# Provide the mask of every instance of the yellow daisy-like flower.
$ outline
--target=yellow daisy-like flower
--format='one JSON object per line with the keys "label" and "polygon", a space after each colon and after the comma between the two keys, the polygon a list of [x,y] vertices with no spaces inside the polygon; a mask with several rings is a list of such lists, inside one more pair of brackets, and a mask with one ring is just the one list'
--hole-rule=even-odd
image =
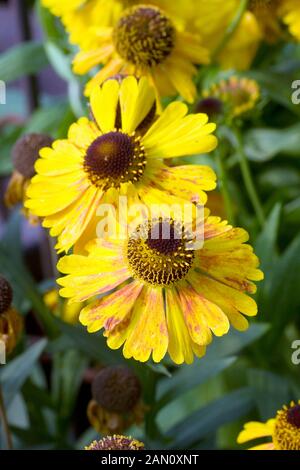
{"label": "yellow daisy-like flower", "polygon": [[59,271],[67,275],[57,281],[63,287],[60,292],[63,297],[70,298],[72,302],[81,302],[102,295],[100,299],[93,301],[81,311],[80,321],[92,333],[104,328],[108,346],[115,350],[124,344],[123,353],[126,359],[132,358],[143,362],[152,357],[155,362],[161,361],[167,352],[175,363],[192,363],[194,355],[200,357],[205,354],[206,347],[212,340],[212,333],[220,337],[228,332],[230,324],[241,331],[247,329],[249,323],[244,316],[253,316],[257,314],[256,302],[246,294],[256,292],[254,281],[260,281],[264,276],[258,268],[259,261],[247,243],[248,233],[240,228],[233,228],[220,218],[211,216],[206,213],[204,221],[204,244],[200,249],[193,245],[191,231],[172,218],[157,218],[139,225],[126,240],[95,240],[87,245],[88,255],[72,255],[63,257],[58,264]]}
{"label": "yellow daisy-like flower", "polygon": [[284,406],[283,409],[278,411],[276,418],[268,420],[266,423],[256,422],[250,422],[245,425],[238,437],[237,442],[241,444],[252,440],[267,437],[271,438],[268,442],[254,446],[249,450],[300,450],[300,400],[297,404],[291,401],[290,406]]}
{"label": "yellow daisy-like flower", "polygon": [[[196,94],[196,89],[193,79],[197,71],[195,64],[207,64],[209,60],[209,54],[207,50],[202,44],[199,36],[179,29],[174,21],[158,8],[151,5],[138,5],[124,11],[113,27],[102,27],[95,28],[93,45],[79,52],[74,59],[74,72],[78,74],[85,74],[99,64],[104,66],[87,84],[85,92],[89,96],[94,86],[100,84],[107,78],[119,73],[127,73],[134,74],[139,77],[146,76],[154,83],[159,96],[171,96],[178,93],[189,102],[193,102]],[[86,34],[83,29],[82,34]]]}
{"label": "yellow daisy-like flower", "polygon": [[156,6],[161,8],[171,15],[182,24],[185,24],[188,19],[193,17],[194,7],[194,0],[176,0],[176,3],[172,0],[145,0],[141,2],[138,0],[72,0],[68,1],[54,0],[42,0],[43,6],[49,8],[52,13],[61,19],[70,36],[70,42],[74,44],[87,49],[92,45],[95,40],[95,30],[100,27],[113,27],[118,20],[125,9],[139,4]]}
{"label": "yellow daisy-like flower", "polygon": [[164,202],[181,203],[185,200],[192,200],[204,204],[207,198],[205,191],[214,189],[216,185],[216,174],[207,166],[192,165],[169,167],[164,164],[163,159],[209,152],[217,146],[217,139],[212,133],[215,129],[215,124],[207,122],[209,118],[204,114],[187,115],[188,109],[184,103],[174,101],[164,110],[160,116],[156,116],[156,103],[154,90],[145,78],[138,80],[131,76],[121,80],[108,80],[100,87],[95,88],[91,97],[91,108],[94,120],[82,118],[70,127],[67,140],[59,140],[53,143],[52,147],[42,149],[35,167],[37,173],[27,191],[28,198],[25,204],[34,214],[44,218],[43,225],[51,229],[50,234],[54,237],[58,236],[57,250],[68,251],[86,233],[90,233],[88,240],[95,238],[97,221],[96,212],[100,203],[104,202],[117,205],[120,195],[127,196],[129,204],[140,203],[147,205]]}
{"label": "yellow daisy-like flower", "polygon": [[259,86],[255,80],[252,80],[245,77],[240,78],[236,76],[232,76],[227,79],[213,85],[202,93],[205,98],[218,98],[225,106],[224,113],[232,118],[235,117],[240,116],[254,108],[260,96],[260,91]]}

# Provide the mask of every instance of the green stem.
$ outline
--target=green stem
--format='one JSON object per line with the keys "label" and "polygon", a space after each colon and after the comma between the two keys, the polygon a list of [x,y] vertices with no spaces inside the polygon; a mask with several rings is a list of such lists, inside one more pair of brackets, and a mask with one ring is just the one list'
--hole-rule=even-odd
{"label": "green stem", "polygon": [[230,24],[226,30],[221,42],[216,48],[212,55],[212,62],[214,63],[218,57],[219,55],[226,46],[232,37],[238,27],[247,8],[249,0],[241,0],[240,3],[239,7],[237,11]]}
{"label": "green stem", "polygon": [[1,383],[0,385],[0,418],[3,424],[3,429],[6,439],[7,445],[7,449],[12,450],[13,448],[12,438],[7,418],[4,401],[3,397]]}
{"label": "green stem", "polygon": [[224,163],[223,159],[223,155],[221,153],[220,149],[217,148],[215,151],[215,155],[216,155],[219,172],[219,176],[220,190],[224,201],[227,219],[229,223],[234,225],[234,215],[230,196],[229,189],[227,174]]}
{"label": "green stem", "polygon": [[244,151],[242,136],[239,130],[235,127],[234,132],[236,137],[237,143],[237,149],[239,157],[239,161],[242,174],[244,182],[248,195],[253,207],[260,225],[263,227],[265,223],[265,216],[263,208],[256,190],[255,186],[248,161]]}

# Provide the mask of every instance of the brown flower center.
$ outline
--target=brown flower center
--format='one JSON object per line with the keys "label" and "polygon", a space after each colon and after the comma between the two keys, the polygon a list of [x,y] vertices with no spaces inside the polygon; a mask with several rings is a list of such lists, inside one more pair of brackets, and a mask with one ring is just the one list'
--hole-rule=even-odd
{"label": "brown flower center", "polygon": [[292,402],[290,407],[285,407],[277,413],[274,431],[273,439],[276,449],[281,450],[300,450],[300,403],[296,404]]}
{"label": "brown flower center", "polygon": [[146,67],[150,67],[163,63],[171,53],[174,47],[175,41],[175,30],[173,25],[169,18],[162,13],[158,8],[150,6],[137,6],[130,9],[126,10],[116,26],[113,34],[115,46],[117,51],[123,59],[137,66]]}
{"label": "brown flower center", "polygon": [[91,182],[97,186],[105,190],[111,187],[119,187],[121,183],[130,182],[137,182],[143,175],[146,163],[144,149],[139,138],[134,135],[128,135],[119,131],[113,131],[99,137],[91,144],[86,153],[84,161],[84,169],[88,175]]}
{"label": "brown flower center", "polygon": [[149,284],[161,286],[167,286],[177,282],[184,278],[192,267],[194,259],[194,253],[191,247],[192,239],[182,226],[171,220],[164,220],[162,218],[151,223],[146,223],[138,227],[136,231],[130,238],[127,245],[127,258],[133,277],[140,279]]}

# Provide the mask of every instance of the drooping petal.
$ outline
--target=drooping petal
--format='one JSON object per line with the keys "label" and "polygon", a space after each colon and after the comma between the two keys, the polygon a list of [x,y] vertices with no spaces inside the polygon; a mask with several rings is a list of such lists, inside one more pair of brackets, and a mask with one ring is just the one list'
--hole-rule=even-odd
{"label": "drooping petal", "polygon": [[193,289],[185,283],[181,283],[177,289],[180,301],[180,307],[183,313],[183,316],[190,335],[193,341],[197,344],[203,346],[208,345],[212,339],[212,335],[209,327],[206,320],[204,312],[204,307],[199,297]]}
{"label": "drooping petal", "polygon": [[204,191],[209,191],[215,189],[216,185],[216,176],[213,170],[209,166],[193,165],[184,165],[186,166],[169,167],[163,166],[154,176],[155,183],[172,194],[178,197],[185,198],[190,201],[206,204],[207,196]]}
{"label": "drooping petal", "polygon": [[[53,227],[50,232],[51,236],[55,236],[54,233],[59,234],[58,239],[58,243],[56,247],[59,252],[64,251],[68,251],[80,237],[91,220],[95,215],[98,206],[103,194],[101,190],[97,190],[97,188],[90,186],[83,194],[81,198],[77,200],[71,207],[65,209],[57,215],[51,216],[51,215],[44,220],[43,225],[47,227]],[[55,221],[58,217],[58,227],[56,225]],[[56,232],[57,227],[60,232]]]}
{"label": "drooping petal", "polygon": [[136,303],[127,333],[127,337],[123,351],[124,357],[128,359],[132,357],[138,361],[145,362],[152,356],[154,362],[160,362],[167,352],[168,346],[168,334],[162,293],[162,289],[145,286]]}
{"label": "drooping petal", "polygon": [[178,295],[175,288],[166,289],[166,309],[169,338],[169,344],[168,351],[172,360],[177,364],[185,363],[190,364],[193,362],[194,356],[194,349],[199,358],[205,354],[206,346],[200,346],[200,351],[193,347],[193,343],[184,320],[182,312],[179,303]]}
{"label": "drooping petal", "polygon": [[117,327],[126,317],[132,309],[143,287],[141,283],[137,282],[133,282],[128,284],[111,294],[89,305],[82,310],[80,316],[80,320],[83,325],[87,326],[88,332],[92,333],[97,331],[104,327],[107,332]]}
{"label": "drooping petal", "polygon": [[57,280],[58,284],[64,287],[60,290],[60,294],[62,297],[71,298],[70,302],[83,302],[95,296],[101,295],[112,290],[130,278],[130,274],[125,266],[116,271],[83,276],[75,276],[71,274]]}
{"label": "drooping petal", "polygon": [[257,313],[257,306],[255,300],[244,293],[231,287],[227,286],[220,282],[202,274],[198,273],[194,273],[190,272],[188,279],[198,293],[212,302],[215,302],[227,315],[227,308],[229,311],[233,309],[248,316],[255,316]]}

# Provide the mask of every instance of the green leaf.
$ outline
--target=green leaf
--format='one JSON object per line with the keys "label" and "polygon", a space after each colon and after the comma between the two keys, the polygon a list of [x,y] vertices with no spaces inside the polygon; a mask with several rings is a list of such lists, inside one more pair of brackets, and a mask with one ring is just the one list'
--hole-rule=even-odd
{"label": "green leaf", "polygon": [[259,83],[262,88],[264,93],[274,101],[278,103],[298,116],[300,115],[300,108],[296,106],[292,103],[291,97],[292,93],[291,84],[293,79],[290,75],[279,73],[271,73],[269,67],[266,72],[262,71],[252,71],[247,74],[251,77],[255,79]]}
{"label": "green leaf", "polygon": [[25,129],[24,128],[24,133],[38,132],[39,133],[45,133],[49,134],[54,137],[57,137],[59,126],[63,123],[65,119],[68,119],[68,123],[69,125],[73,122],[74,118],[73,113],[70,114],[70,107],[66,101],[62,101],[54,104],[50,106],[46,106],[42,108],[37,110],[31,117]]}
{"label": "green leaf", "polygon": [[162,375],[171,379],[172,375],[168,370],[167,367],[162,364],[156,364],[151,362],[147,362],[146,365],[148,367],[157,374]]}
{"label": "green leaf", "polygon": [[300,124],[296,124],[283,130],[279,129],[257,128],[252,129],[245,134],[244,138],[245,152],[248,158],[251,160],[259,162],[264,162],[270,160],[280,153],[284,153],[285,155],[298,157],[300,154]]}
{"label": "green leaf", "polygon": [[65,419],[69,418],[72,413],[77,397],[78,391],[82,381],[83,374],[88,364],[88,359],[80,351],[72,349],[54,355],[52,375],[52,384],[54,396],[54,400],[59,411],[61,418]]}
{"label": "green leaf", "polygon": [[258,324],[252,324],[247,331],[241,332],[235,330],[231,328],[228,334],[221,338],[215,338],[213,343],[209,347],[206,356],[203,360],[216,359],[221,358],[227,356],[237,355],[239,352],[259,339],[264,335],[265,335],[269,328],[269,325],[265,323]]}
{"label": "green leaf", "polygon": [[71,61],[71,57],[67,55],[60,49],[56,43],[51,41],[47,41],[45,45],[45,50],[50,63],[59,77],[66,81],[72,81],[76,79],[72,71]]}
{"label": "green leaf", "polygon": [[277,410],[281,409],[283,405],[289,403],[291,396],[288,383],[282,375],[280,376],[267,371],[251,369],[247,373],[249,385],[253,388],[253,393],[254,399],[257,404],[260,414],[261,419],[264,421],[276,416]]}
{"label": "green leaf", "polygon": [[267,220],[263,230],[258,237],[255,244],[255,252],[260,260],[260,267],[264,273],[265,277],[262,283],[259,284],[258,289],[258,298],[260,299],[259,303],[263,302],[265,298],[267,298],[272,285],[272,275],[273,268],[278,257],[277,247],[276,247],[280,223],[281,211],[281,204],[276,204]]}
{"label": "green leaf", "polygon": [[189,391],[193,388],[202,384],[219,374],[219,373],[233,364],[237,358],[233,357],[229,357],[227,358],[220,358],[213,360],[208,359],[196,361],[191,365],[186,365],[181,367],[178,372],[174,374],[171,378],[160,381],[158,388],[158,400],[155,408],[158,410],[183,394]]}
{"label": "green leaf", "polygon": [[23,127],[16,125],[8,125],[1,129],[0,130],[0,175],[5,176],[9,175],[12,171],[11,149],[20,135]]}
{"label": "green leaf", "polygon": [[215,432],[222,426],[228,423],[232,422],[245,415],[253,408],[254,404],[253,394],[251,388],[242,388],[227,395],[207,405],[191,415],[173,427],[168,431],[167,436],[173,441],[168,448],[175,449],[189,449],[197,442],[202,439]]}
{"label": "green leaf", "polygon": [[299,224],[300,222],[300,196],[292,201],[285,205],[284,210],[284,220],[288,223],[295,224]]}
{"label": "green leaf", "polygon": [[270,334],[270,338],[271,343],[268,343],[268,347],[273,347],[281,336],[284,328],[296,315],[299,315],[300,301],[299,293],[300,287],[300,233],[293,241],[283,254],[274,267],[272,271],[272,275],[270,292],[268,297],[268,301],[265,308],[265,317],[268,317],[272,322],[272,330]]}
{"label": "green leaf", "polygon": [[104,338],[101,333],[99,334],[92,334],[87,332],[84,328],[79,325],[74,326],[67,324],[63,322],[59,322],[59,327],[61,331],[67,338],[69,343],[92,359],[95,359],[106,365],[121,364],[119,363],[125,362],[125,360],[120,352],[109,349]]}
{"label": "green leaf", "polygon": [[[22,299],[30,302],[34,312],[49,336],[50,337],[54,337],[57,333],[57,326],[55,318],[46,306],[36,285],[21,256],[20,249],[17,249],[19,241],[16,237],[19,232],[19,217],[11,217],[6,227],[6,230],[0,243],[0,263],[1,269],[12,285],[16,298],[20,300],[20,305]],[[15,234],[12,236],[9,234]]]}
{"label": "green leaf", "polygon": [[272,191],[288,187],[294,186],[300,188],[300,171],[296,168],[289,166],[274,166],[261,172],[258,176],[258,184],[262,191]]}
{"label": "green leaf", "polygon": [[16,358],[0,369],[0,382],[2,386],[6,407],[10,404],[23,385],[26,380],[30,377],[32,370],[46,346],[47,342],[47,339],[42,339],[28,349]]}
{"label": "green leaf", "polygon": [[36,42],[26,42],[24,43],[13,47],[4,53],[0,55],[0,61],[1,79],[5,82],[9,82],[37,72],[44,68],[48,63],[43,44]]}

